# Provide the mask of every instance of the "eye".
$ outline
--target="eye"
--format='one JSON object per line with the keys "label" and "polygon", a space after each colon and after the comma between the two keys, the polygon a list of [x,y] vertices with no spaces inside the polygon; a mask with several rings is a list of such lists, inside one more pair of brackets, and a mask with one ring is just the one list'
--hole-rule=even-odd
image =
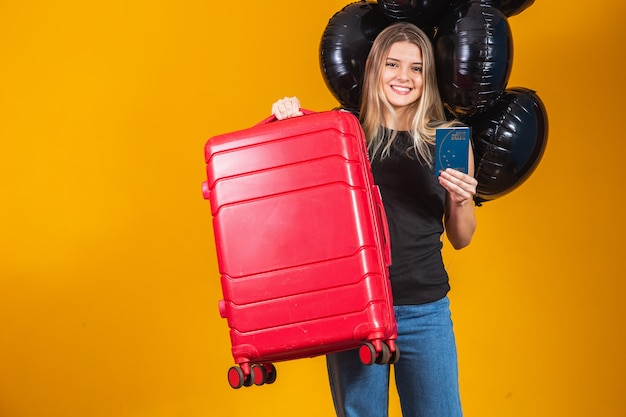
{"label": "eye", "polygon": [[398,64],[392,61],[388,61],[387,63],[386,61],[386,66],[389,67],[394,67],[394,68],[398,66]]}
{"label": "eye", "polygon": [[420,72],[420,74],[423,70],[422,66],[416,66],[412,67],[412,69],[414,72]]}

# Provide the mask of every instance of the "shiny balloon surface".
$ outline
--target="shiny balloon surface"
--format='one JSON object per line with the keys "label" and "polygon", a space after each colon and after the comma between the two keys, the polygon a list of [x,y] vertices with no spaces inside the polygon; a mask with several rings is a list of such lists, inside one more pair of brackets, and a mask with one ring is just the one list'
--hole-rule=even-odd
{"label": "shiny balloon surface", "polygon": [[548,131],[548,122],[546,110],[542,102],[535,92],[529,89],[519,87],[509,89],[486,111],[470,119],[468,124],[472,127],[472,134],[475,156],[476,177],[478,181],[477,197],[483,201],[492,200],[510,192],[522,183],[535,169],[545,150]]}
{"label": "shiny balloon surface", "polygon": [[492,6],[481,1],[470,1],[447,11],[439,22],[434,42],[437,73],[442,99],[449,111],[458,117],[470,116],[484,111],[493,103],[506,87],[511,72],[513,48],[509,24],[502,12]]}
{"label": "shiny balloon surface", "polygon": [[345,7],[331,18],[322,36],[320,47],[320,64],[326,85],[343,107],[352,111],[358,111],[359,107],[366,59],[374,40],[378,34],[392,22],[381,10],[375,2],[357,2]]}
{"label": "shiny balloon surface", "polygon": [[533,4],[536,0],[496,0],[496,4],[499,9],[508,17],[516,15],[520,13]]}
{"label": "shiny balloon surface", "polygon": [[[480,0],[481,2],[492,5],[500,10],[505,16],[510,17],[516,15],[520,13],[532,5],[536,0]],[[448,6],[453,8],[458,6],[475,0],[450,0]],[[446,3],[445,1],[441,3]]]}
{"label": "shiny balloon surface", "polygon": [[445,1],[437,0],[378,0],[378,3],[385,15],[396,20],[404,20],[409,21],[415,24],[429,33],[433,27],[433,23],[437,21],[447,8],[449,4]]}

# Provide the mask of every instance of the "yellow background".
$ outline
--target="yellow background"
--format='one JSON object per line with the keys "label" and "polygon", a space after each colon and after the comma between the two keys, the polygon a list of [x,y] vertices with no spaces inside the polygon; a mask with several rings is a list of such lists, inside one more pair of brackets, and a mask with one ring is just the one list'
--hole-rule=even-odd
{"label": "yellow background", "polygon": [[[324,110],[338,105],[324,84],[318,64],[319,39],[330,18],[350,1],[209,1],[205,0],[0,1],[0,383],[0,417],[17,417],[316,416],[333,415],[322,358],[277,363],[278,379],[274,385],[232,391],[225,378],[232,361],[226,325],[216,307],[221,297],[210,220],[209,203],[202,198],[200,185],[204,178],[203,144],[212,136],[250,126],[269,115],[270,105],[278,97],[297,94],[308,109]],[[626,417],[623,395],[626,361],[624,244],[623,181],[626,141],[621,124],[624,96],[624,3],[620,0],[598,0],[585,5],[565,0],[538,0],[529,9],[510,19],[515,47],[513,70],[509,85],[535,89],[547,107],[550,125],[547,150],[539,167],[522,187],[477,209],[479,228],[472,245],[459,253],[444,249],[453,287],[451,295],[459,348],[462,396],[466,417]],[[395,397],[391,416],[400,416]]]}

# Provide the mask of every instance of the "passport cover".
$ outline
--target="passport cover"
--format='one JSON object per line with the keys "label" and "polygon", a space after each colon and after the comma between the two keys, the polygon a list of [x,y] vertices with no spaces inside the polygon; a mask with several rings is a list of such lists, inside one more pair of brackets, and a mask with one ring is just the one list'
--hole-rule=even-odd
{"label": "passport cover", "polygon": [[468,159],[470,135],[470,128],[465,126],[460,127],[436,128],[436,134],[435,163],[435,174],[438,176],[440,172],[449,167],[467,174],[468,172]]}

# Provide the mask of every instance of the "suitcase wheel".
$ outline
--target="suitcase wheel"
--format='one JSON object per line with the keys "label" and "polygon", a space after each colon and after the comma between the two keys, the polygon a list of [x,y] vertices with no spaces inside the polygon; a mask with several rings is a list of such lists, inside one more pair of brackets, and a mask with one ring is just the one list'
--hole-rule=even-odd
{"label": "suitcase wheel", "polygon": [[[232,366],[228,371],[228,381],[231,387],[235,389],[241,388],[243,386],[247,384],[245,383],[251,381],[251,376],[249,375],[246,377],[243,370],[238,366]],[[252,385],[249,382],[247,386]]]}
{"label": "suitcase wheel", "polygon": [[392,352],[389,361],[390,364],[394,364],[397,363],[400,357],[400,351],[397,345],[395,351]]}
{"label": "suitcase wheel", "polygon": [[230,368],[227,375],[229,384],[233,389],[238,389],[244,386],[249,387],[253,385],[259,386],[265,384],[271,384],[275,382],[276,378],[276,370],[273,364],[263,364],[261,365],[255,364],[250,367],[248,376],[240,366],[234,366]]}
{"label": "suitcase wheel", "polygon": [[252,366],[251,371],[253,375],[253,381],[255,385],[259,386],[265,384],[271,384],[275,382],[276,378],[276,370],[273,364],[264,364],[258,365],[256,364]]}
{"label": "suitcase wheel", "polygon": [[277,375],[276,370],[276,369],[273,364],[265,365],[270,367],[265,381],[266,384],[273,384],[276,380]]}
{"label": "suitcase wheel", "polygon": [[364,342],[361,346],[359,350],[359,355],[362,363],[366,365],[372,365],[375,363],[377,354],[375,348],[373,344],[369,342]]}
{"label": "suitcase wheel", "polygon": [[372,342],[365,342],[360,346],[359,353],[361,362],[366,365],[381,364],[395,364],[399,358],[399,349],[395,345],[395,350],[392,352],[389,346],[385,343],[380,343],[381,347],[379,352],[376,351],[376,348]]}
{"label": "suitcase wheel", "polygon": [[389,348],[387,344],[383,343],[380,351],[375,360],[376,364],[388,364],[391,357],[391,353]]}

